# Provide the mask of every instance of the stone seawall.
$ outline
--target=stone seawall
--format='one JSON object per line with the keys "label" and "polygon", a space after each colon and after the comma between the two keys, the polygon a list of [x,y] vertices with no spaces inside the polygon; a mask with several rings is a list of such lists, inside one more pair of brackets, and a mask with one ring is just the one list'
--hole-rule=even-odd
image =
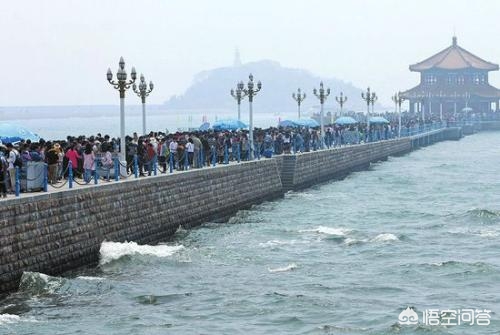
{"label": "stone seawall", "polygon": [[285,190],[295,190],[310,186],[345,174],[354,170],[364,168],[368,166],[370,162],[374,162],[385,159],[391,155],[399,154],[407,152],[411,150],[411,141],[408,137],[398,140],[392,140],[340,148],[337,149],[284,156],[283,159],[282,175],[283,186]]}
{"label": "stone seawall", "polygon": [[279,198],[288,190],[307,187],[367,166],[372,162],[385,159],[389,156],[402,154],[420,146],[461,136],[460,131],[445,129],[418,136],[293,155],[284,155],[278,157],[166,175],[131,180],[57,192],[36,194],[30,196],[0,201],[0,293],[15,290],[23,271],[34,271],[54,275],[83,266],[94,264],[98,261],[100,245],[104,240],[120,242],[127,241],[154,244],[166,240],[173,235],[180,225],[187,228],[196,226],[205,222],[225,220],[239,210],[264,201]]}
{"label": "stone seawall", "polygon": [[171,175],[166,175],[46,194],[40,194],[29,197],[4,201],[0,213],[0,292],[15,290],[23,271],[35,271],[53,275],[98,262],[100,244],[105,240],[122,242],[127,240],[142,243],[158,243],[173,235],[179,226],[190,227],[212,220],[224,220],[239,210],[260,202],[282,196],[282,185],[275,160],[263,160],[210,169],[206,169]]}

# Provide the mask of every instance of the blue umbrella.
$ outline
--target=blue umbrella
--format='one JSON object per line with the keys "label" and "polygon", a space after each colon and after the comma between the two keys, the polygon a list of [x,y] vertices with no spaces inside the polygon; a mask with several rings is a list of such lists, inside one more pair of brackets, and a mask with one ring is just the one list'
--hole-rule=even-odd
{"label": "blue umbrella", "polygon": [[317,127],[320,125],[319,124],[316,120],[312,119],[286,119],[288,120],[284,120],[279,123],[279,126],[284,127]]}
{"label": "blue umbrella", "polygon": [[335,124],[340,125],[350,125],[359,123],[354,118],[346,116],[342,117],[338,117],[340,118],[336,119]]}
{"label": "blue umbrella", "polygon": [[370,123],[375,124],[386,124],[391,123],[388,120],[383,117],[377,116],[373,117],[370,117]]}
{"label": "blue umbrella", "polygon": [[199,128],[200,131],[207,131],[210,127],[210,123],[206,122],[204,122]]}
{"label": "blue umbrella", "polygon": [[224,120],[219,120],[213,123],[213,129],[216,130],[234,130],[241,129],[249,127],[248,126],[242,122],[234,119],[222,119]]}
{"label": "blue umbrella", "polygon": [[40,137],[29,130],[21,126],[13,124],[5,123],[0,123],[0,140],[4,143],[13,143],[18,142],[22,140],[30,140],[33,142],[38,142],[40,139]]}

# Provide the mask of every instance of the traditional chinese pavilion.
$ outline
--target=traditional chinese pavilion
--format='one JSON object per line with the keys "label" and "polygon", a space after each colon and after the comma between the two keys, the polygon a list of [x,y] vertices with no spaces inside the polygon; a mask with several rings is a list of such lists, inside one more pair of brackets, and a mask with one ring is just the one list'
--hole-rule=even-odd
{"label": "traditional chinese pavilion", "polygon": [[411,112],[421,113],[426,119],[432,115],[439,118],[441,114],[445,117],[462,113],[481,113],[499,109],[500,90],[490,85],[488,81],[488,72],[500,70],[498,65],[484,60],[464,49],[457,44],[457,38],[453,37],[451,46],[424,60],[409,67],[410,71],[420,72],[421,78],[419,85],[402,93],[405,98],[409,100]]}

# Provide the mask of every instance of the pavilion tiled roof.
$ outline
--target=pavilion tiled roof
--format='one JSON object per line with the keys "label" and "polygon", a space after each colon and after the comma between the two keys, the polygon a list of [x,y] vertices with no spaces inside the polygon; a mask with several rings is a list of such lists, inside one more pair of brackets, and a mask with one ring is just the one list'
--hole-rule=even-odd
{"label": "pavilion tiled roof", "polygon": [[500,90],[488,84],[472,85],[454,85],[452,86],[444,84],[440,85],[421,84],[417,86],[401,93],[404,98],[415,98],[428,95],[430,93],[434,96],[440,94],[447,98],[463,97],[467,92],[471,97],[476,96],[482,98],[500,98]]}
{"label": "pavilion tiled roof", "polygon": [[499,68],[498,64],[491,63],[484,60],[457,45],[457,41],[456,37],[453,37],[452,45],[438,53],[420,62],[409,66],[411,71],[419,72],[431,69],[456,70],[468,69],[469,68],[490,71],[498,70]]}

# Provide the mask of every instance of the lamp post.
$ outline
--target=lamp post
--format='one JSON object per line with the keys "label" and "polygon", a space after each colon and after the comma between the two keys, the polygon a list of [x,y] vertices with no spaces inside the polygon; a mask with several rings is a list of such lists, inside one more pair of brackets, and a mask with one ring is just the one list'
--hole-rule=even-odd
{"label": "lamp post", "polygon": [[369,87],[368,87],[366,92],[362,92],[361,95],[362,99],[367,102],[367,138],[369,141],[370,137],[370,122],[369,118],[370,112],[370,103],[374,104],[374,103],[377,98],[375,92],[371,92]]}
{"label": "lamp post", "polygon": [[320,82],[320,86],[319,91],[315,88],[313,89],[313,93],[320,101],[320,130],[321,146],[323,149],[324,137],[324,107],[324,103],[329,95],[330,95],[330,88],[324,89],[324,87],[323,82]]}
{"label": "lamp post", "polygon": [[338,97],[336,96],[335,98],[338,103],[339,103],[340,107],[340,115],[342,118],[343,114],[343,106],[347,100],[348,99],[346,95],[344,98],[343,93],[344,92],[340,92],[340,96]]}
{"label": "lamp post", "polygon": [[301,93],[301,89],[299,88],[298,87],[297,94],[293,93],[292,96],[293,99],[297,102],[298,106],[298,116],[299,120],[301,116],[301,112],[300,107],[301,109],[301,104],[305,99],[306,97],[306,93]]}
{"label": "lamp post", "polygon": [[402,96],[401,92],[397,92],[392,98],[392,99],[395,103],[396,107],[396,110],[398,106],[399,107],[398,112],[398,138],[402,137],[401,136],[402,119],[401,112],[401,106],[402,102],[406,99]]}
{"label": "lamp post", "polygon": [[127,81],[127,74],[125,70],[125,63],[123,57],[120,57],[119,66],[116,75],[117,81],[113,81],[113,75],[109,67],[107,73],[107,80],[113,87],[119,91],[120,99],[120,161],[125,162],[125,122],[124,104],[125,96],[125,91],[130,88],[130,85],[134,83],[136,79],[136,71],[134,67],[132,67],[131,72],[131,80]]}
{"label": "lamp post", "polygon": [[151,80],[149,84],[149,90],[143,74],[142,75],[141,73],[139,86],[138,86],[134,83],[132,87],[134,92],[138,95],[137,96],[141,98],[142,106],[142,121],[143,125],[142,130],[143,135],[147,134],[146,133],[146,98],[152,91],[154,87],[153,83]]}
{"label": "lamp post", "polygon": [[261,89],[262,85],[260,81],[257,82],[257,88],[255,88],[252,74],[249,75],[249,80],[247,84],[247,88],[243,87],[243,91],[245,95],[249,97],[249,133],[250,155],[250,160],[253,160],[254,157],[253,152],[254,148],[253,129],[253,110],[252,105],[253,99]]}
{"label": "lamp post", "polygon": [[238,109],[238,121],[241,121],[241,113],[240,109],[241,105],[241,101],[245,98],[246,94],[243,89],[244,89],[244,85],[243,81],[241,81],[237,83],[237,87],[236,90],[232,89],[231,89],[230,93],[233,98],[237,101]]}

